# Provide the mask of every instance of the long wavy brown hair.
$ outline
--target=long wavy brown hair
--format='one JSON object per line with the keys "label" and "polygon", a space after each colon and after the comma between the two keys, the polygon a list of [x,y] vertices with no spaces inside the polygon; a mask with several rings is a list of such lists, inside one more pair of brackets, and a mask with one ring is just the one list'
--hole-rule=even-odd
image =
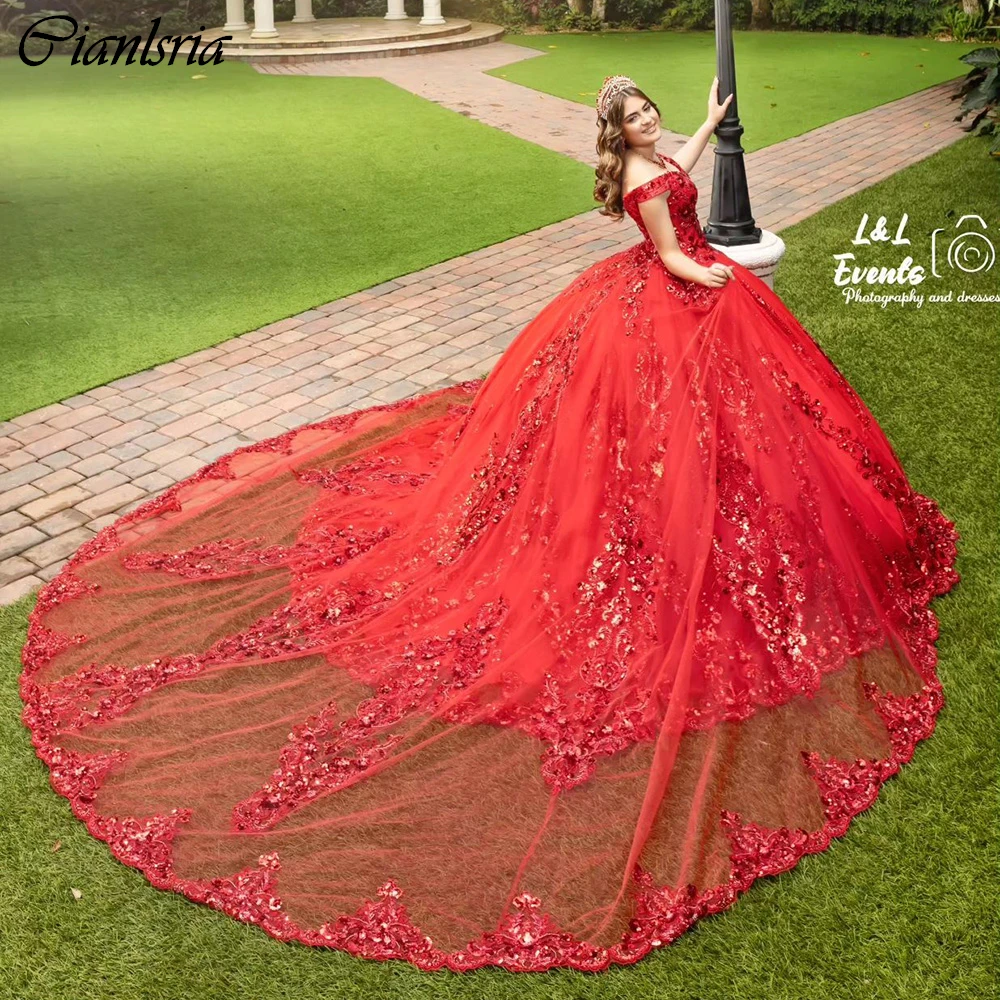
{"label": "long wavy brown hair", "polygon": [[594,192],[594,200],[604,204],[598,213],[620,220],[624,214],[622,193],[623,189],[622,182],[625,162],[624,153],[626,146],[622,129],[626,97],[635,95],[649,101],[659,116],[659,108],[646,93],[637,87],[627,87],[611,100],[606,121],[599,118],[597,144],[598,159]]}

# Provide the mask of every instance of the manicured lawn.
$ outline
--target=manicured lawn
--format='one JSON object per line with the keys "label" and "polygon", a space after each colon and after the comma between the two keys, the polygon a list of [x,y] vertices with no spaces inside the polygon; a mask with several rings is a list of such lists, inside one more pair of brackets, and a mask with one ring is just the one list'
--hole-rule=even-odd
{"label": "manicured lawn", "polygon": [[231,62],[215,67],[74,66],[55,56],[39,68],[27,68],[16,58],[0,59],[0,225],[5,249],[0,281],[1,420],[22,413],[387,280],[592,209],[593,171],[581,163],[463,117],[379,79],[261,75],[245,64]]}
{"label": "manicured lawn", "polygon": [[[745,130],[740,142],[748,153],[965,74],[970,68],[958,58],[978,44],[942,42],[927,39],[796,32],[735,32],[734,42],[737,70],[738,111]],[[509,35],[504,41],[540,50],[546,54],[490,70],[491,75],[592,107],[605,76],[616,74],[631,76],[659,106],[665,128],[688,136],[703,123],[712,79],[716,72],[714,32],[642,31],[599,35],[583,34]]]}
{"label": "manicured lawn", "polygon": [[[908,253],[927,261],[930,231],[995,206],[996,165],[985,158],[982,142],[966,140],[782,233],[790,249],[779,269],[778,291],[864,397],[888,433],[916,488],[935,497],[961,530],[958,587],[933,605],[941,623],[939,671],[947,698],[934,734],[828,853],[806,857],[793,872],[758,882],[730,911],[704,920],[677,942],[630,967],[593,975],[558,970],[544,974],[510,974],[494,968],[467,975],[420,973],[404,962],[377,963],[278,942],[217,912],[151,888],[139,874],[111,859],[106,845],[89,837],[51,787],[19,720],[18,654],[33,596],[0,611],[0,929],[7,996],[28,1000],[165,1000],[169,998],[338,1000],[342,998],[541,1000],[644,998],[654,1000],[955,1000],[993,997],[997,935],[997,603],[997,407],[1000,355],[995,305],[847,306],[832,281],[832,254],[847,250],[862,213],[910,212]],[[998,290],[995,272],[934,280],[934,289]],[[872,247],[873,263],[898,262],[901,247]]]}

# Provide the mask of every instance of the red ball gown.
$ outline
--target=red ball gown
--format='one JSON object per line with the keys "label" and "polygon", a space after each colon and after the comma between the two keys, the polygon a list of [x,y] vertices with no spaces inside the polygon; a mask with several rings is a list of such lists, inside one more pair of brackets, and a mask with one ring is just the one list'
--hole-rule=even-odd
{"label": "red ball gown", "polygon": [[[886,435],[841,373],[762,280],[709,244],[697,219],[695,183],[667,157],[664,172],[628,194],[624,205],[646,239],[587,268],[525,325],[488,377],[323,420],[231,453],[102,529],[40,593],[23,653],[23,717],[54,785],[94,836],[151,882],[287,939],[379,960],[404,959],[421,969],[599,970],[636,961],[732,903],[759,877],[784,872],[839,837],[933,729],[944,698],[936,670],[937,619],[929,604],[956,583],[956,528],[934,501],[914,491]],[[700,264],[731,263],[736,277],[718,290],[686,282],[666,270],[638,214],[642,199],[667,196],[681,249]]]}

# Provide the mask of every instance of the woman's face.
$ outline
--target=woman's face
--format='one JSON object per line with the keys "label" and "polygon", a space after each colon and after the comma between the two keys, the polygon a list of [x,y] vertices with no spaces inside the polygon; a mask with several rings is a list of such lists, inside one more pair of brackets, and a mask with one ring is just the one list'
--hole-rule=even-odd
{"label": "woman's face", "polygon": [[659,115],[651,103],[645,98],[638,95],[628,95],[624,102],[622,131],[624,140],[629,147],[642,147],[656,142],[661,136]]}

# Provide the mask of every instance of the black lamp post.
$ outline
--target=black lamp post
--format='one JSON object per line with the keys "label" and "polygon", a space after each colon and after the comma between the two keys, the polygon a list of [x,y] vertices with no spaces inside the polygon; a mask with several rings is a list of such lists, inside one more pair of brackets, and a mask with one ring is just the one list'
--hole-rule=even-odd
{"label": "black lamp post", "polygon": [[722,120],[716,128],[717,142],[715,152],[711,207],[707,224],[704,229],[707,239],[712,243],[724,246],[760,243],[761,232],[752,215],[745,168],[744,155],[740,140],[743,130],[737,111],[736,81],[731,19],[731,0],[715,0],[715,25],[717,58],[718,94],[721,102],[732,92],[733,97]]}

